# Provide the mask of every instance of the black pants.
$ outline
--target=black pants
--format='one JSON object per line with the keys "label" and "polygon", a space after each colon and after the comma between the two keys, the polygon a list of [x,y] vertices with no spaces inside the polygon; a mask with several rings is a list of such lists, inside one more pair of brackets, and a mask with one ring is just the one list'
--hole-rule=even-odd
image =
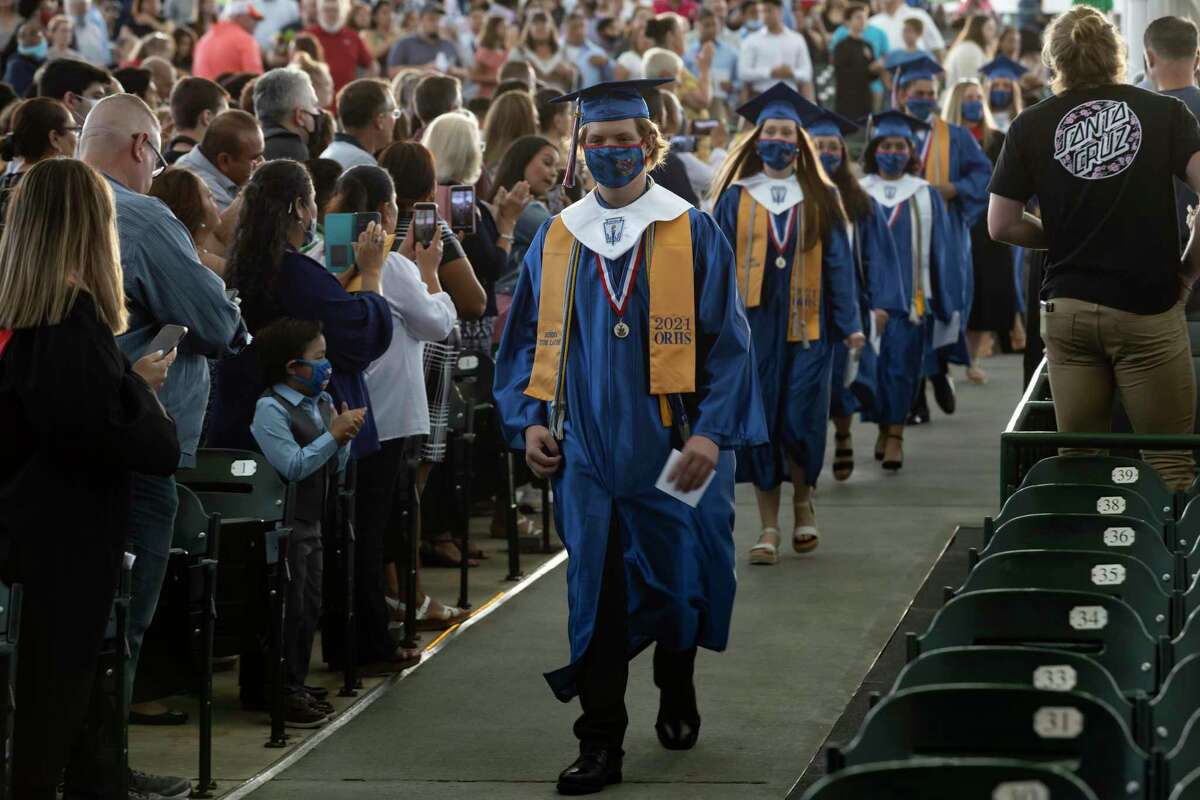
{"label": "black pants", "polygon": [[117,585],[123,549],[119,543],[51,529],[23,538],[4,565],[6,580],[23,583],[13,749],[13,796],[25,800],[52,800],[65,767],[67,788],[86,789],[97,797],[113,796],[115,743],[111,733],[115,719],[113,699],[102,690],[97,667]]}
{"label": "black pants", "polygon": [[323,548],[320,526],[312,523],[296,520],[287,553],[287,559],[290,575],[284,625],[284,643],[286,678],[285,688],[289,694],[301,691],[306,683],[315,635],[320,617],[322,598]]}
{"label": "black pants", "polygon": [[[577,684],[582,712],[573,730],[584,751],[600,749],[621,750],[628,720],[624,699],[629,673],[629,640],[622,538],[615,516],[609,530],[599,601],[591,641],[578,667]],[[654,656],[654,681],[662,692],[665,705],[694,699],[692,692],[696,647],[683,651],[669,651],[658,644]]]}
{"label": "black pants", "polygon": [[[392,508],[405,452],[405,439],[383,441],[380,451],[358,460],[355,496],[354,590],[355,647],[358,664],[366,664],[389,658],[393,652],[388,631],[390,616],[385,600],[384,543],[394,519]],[[326,587],[335,586],[339,594],[326,593],[325,604],[327,621],[322,630],[323,653],[327,662],[340,666],[345,645],[343,631],[345,625],[344,588],[341,572],[327,576]],[[327,565],[327,571],[334,569],[331,560]]]}

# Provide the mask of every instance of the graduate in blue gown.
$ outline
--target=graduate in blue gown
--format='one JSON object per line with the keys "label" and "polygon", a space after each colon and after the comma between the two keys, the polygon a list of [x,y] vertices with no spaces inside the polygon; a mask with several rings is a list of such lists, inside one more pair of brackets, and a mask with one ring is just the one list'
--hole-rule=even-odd
{"label": "graduate in blue gown", "polygon": [[[938,113],[937,75],[944,73],[940,65],[926,54],[903,62],[898,66],[896,81],[898,103],[909,115],[927,123],[926,129],[917,133],[916,147],[921,163],[921,175],[942,195],[950,219],[949,234],[953,246],[961,252],[959,263],[962,269],[961,332],[957,340],[949,345],[926,354],[926,373],[930,378],[939,407],[947,414],[953,413],[956,404],[953,383],[947,371],[947,363],[955,363],[970,366],[970,353],[965,333],[973,295],[973,277],[970,229],[986,211],[988,200],[987,186],[991,178],[992,164],[968,130],[945,121]],[[915,396],[914,413],[922,422],[929,419],[923,386]]]}
{"label": "graduate in blue gown", "polygon": [[[565,703],[578,694],[583,713],[574,727],[582,755],[558,777],[560,793],[591,793],[620,780],[628,659],[655,642],[655,680],[661,691],[656,731],[664,747],[683,750],[695,744],[700,722],[692,679],[696,646],[719,651],[727,645],[734,593],[734,450],[766,441],[766,433],[751,354],[750,330],[737,294],[732,251],[713,219],[648,179],[647,173],[665,156],[667,145],[650,119],[639,88],[665,82],[656,80],[601,84],[559,99],[581,99],[577,137],[598,188],[542,225],[525,256],[498,355],[494,390],[505,436],[538,474],[552,476],[557,528],[568,551],[570,664],[545,676],[557,697]],[[666,478],[681,492],[709,484],[695,507],[654,487],[674,449],[683,453]]]}
{"label": "graduate in blue gown", "polygon": [[877,405],[868,418],[881,426],[875,450],[885,470],[896,472],[903,466],[903,430],[915,390],[924,373],[924,356],[930,349],[957,339],[963,300],[961,254],[950,234],[951,222],[940,193],[919,175],[920,163],[914,132],[925,124],[900,112],[891,111],[873,116],[868,124],[868,146],[865,152],[863,188],[883,208],[898,258],[905,310],[902,314],[891,315],[884,328],[877,368]]}
{"label": "graduate in blue gown", "polygon": [[878,403],[876,377],[879,340],[889,317],[907,314],[908,304],[903,291],[898,258],[882,207],[864,190],[851,170],[844,136],[857,130],[858,126],[833,112],[822,109],[820,113],[805,120],[804,126],[814,143],[823,168],[837,187],[848,219],[847,230],[853,261],[857,296],[868,344],[854,355],[842,342],[834,342],[830,411],[835,427],[835,448],[832,472],[836,480],[848,480],[854,468],[851,428],[852,415],[860,410],[869,417]]}
{"label": "graduate in blue gown", "polygon": [[857,351],[865,341],[857,297],[845,217],[836,189],[823,172],[811,141],[802,129],[803,118],[822,111],[785,84],[780,82],[737,111],[756,126],[751,134],[732,148],[713,186],[716,220],[735,250],[739,287],[752,331],[764,412],[770,435],[770,443],[738,452],[738,479],[755,485],[763,533],[750,552],[751,564],[775,564],[780,542],[779,513],[782,482],[790,478],[793,485],[792,549],[801,554],[815,549],[819,538],[812,496],[824,459],[834,344],[840,342]]}

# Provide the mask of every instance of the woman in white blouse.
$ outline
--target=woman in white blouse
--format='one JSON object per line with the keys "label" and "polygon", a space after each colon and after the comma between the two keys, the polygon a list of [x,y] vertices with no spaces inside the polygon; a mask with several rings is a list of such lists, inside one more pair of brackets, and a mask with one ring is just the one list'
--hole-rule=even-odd
{"label": "woman in white blouse", "polygon": [[509,61],[518,62],[525,62],[532,66],[538,80],[564,92],[570,91],[573,87],[576,71],[566,55],[553,21],[545,11],[537,10],[530,15],[521,36],[520,43],[509,55]]}
{"label": "woman in white blouse", "polygon": [[997,28],[995,20],[991,16],[978,14],[967,19],[961,32],[948,52],[943,65],[945,72],[945,85],[947,92],[963,79],[977,79],[981,67],[991,59],[995,46]]}

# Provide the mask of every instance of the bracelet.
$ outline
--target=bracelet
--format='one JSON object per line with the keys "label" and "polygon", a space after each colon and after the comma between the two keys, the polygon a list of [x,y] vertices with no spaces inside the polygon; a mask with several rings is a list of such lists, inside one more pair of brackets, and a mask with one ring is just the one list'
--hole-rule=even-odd
{"label": "bracelet", "polygon": [[514,236],[511,234],[499,234],[499,239],[512,243],[514,240]]}

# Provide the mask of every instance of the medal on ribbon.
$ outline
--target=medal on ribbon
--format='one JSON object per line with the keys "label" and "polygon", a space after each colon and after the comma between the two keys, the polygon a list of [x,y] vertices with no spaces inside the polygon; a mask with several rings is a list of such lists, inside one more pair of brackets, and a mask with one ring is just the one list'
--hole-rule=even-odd
{"label": "medal on ribbon", "polygon": [[597,268],[606,297],[613,311],[618,318],[612,330],[617,339],[624,339],[629,336],[631,329],[623,318],[631,296],[641,258],[642,241],[640,236],[639,240],[633,249],[629,264],[625,271],[624,279],[619,294],[614,288],[610,279],[608,270],[604,266],[603,261],[599,254],[594,254]]}
{"label": "medal on ribbon", "polygon": [[787,262],[783,255],[785,246],[791,235],[795,222],[798,204],[790,209],[784,226],[784,231],[781,236],[777,229],[774,216],[768,212],[768,232],[772,243],[777,253],[774,265],[779,269],[784,269]]}

